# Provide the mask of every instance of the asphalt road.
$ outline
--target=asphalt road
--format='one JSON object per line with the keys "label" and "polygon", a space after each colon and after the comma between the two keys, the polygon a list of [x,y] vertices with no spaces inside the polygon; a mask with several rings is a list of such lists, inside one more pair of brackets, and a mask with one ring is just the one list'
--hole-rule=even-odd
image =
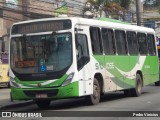
{"label": "asphalt road", "polygon": [[0,88],[0,107],[5,104],[9,103],[10,102],[10,98],[9,100],[10,97],[10,93],[9,95],[10,92],[10,89],[6,88]]}
{"label": "asphalt road", "polygon": [[[57,100],[53,101],[51,105],[48,109],[44,110],[39,109],[36,104],[32,103],[34,104],[19,105],[12,107],[12,106],[4,108],[3,111],[19,111],[40,112],[44,113],[43,112],[50,111],[54,113],[56,111],[61,111],[61,113],[65,112],[74,111],[133,111],[131,112],[138,111],[146,111],[147,113],[151,113],[148,111],[153,111],[153,113],[156,111],[160,111],[160,87],[152,85],[151,86],[147,86],[143,88],[143,92],[141,96],[139,97],[125,97],[123,93],[124,92],[120,92],[108,93],[104,96],[99,104],[94,106],[88,106],[83,98],[77,99]],[[92,115],[91,115],[88,117],[84,117],[82,113],[82,117],[58,117],[54,117],[54,120],[59,120],[57,119],[64,120],[62,119],[67,120],[74,119],[78,120],[82,119],[93,120],[107,120],[105,119],[114,120],[116,119],[121,120],[121,117],[115,117],[115,119],[113,114],[113,117],[92,117]],[[158,114],[159,117],[153,117],[155,118],[149,117],[144,117],[146,118],[141,117],[138,119],[143,120],[143,119],[146,120],[158,120],[160,119],[160,114]],[[0,94],[9,92],[9,89],[0,89]],[[134,120],[138,118],[133,117],[127,118],[129,117],[124,117],[123,120]],[[46,118],[34,118],[37,120],[45,119]],[[4,98],[8,96],[6,93],[6,95],[2,94]],[[0,104],[1,104],[3,100],[2,100],[0,96]],[[47,120],[49,120],[53,118],[49,117],[48,116]],[[11,119],[9,118],[2,118],[5,120]],[[11,118],[14,120],[19,120],[16,118]],[[73,114],[76,114],[76,112],[73,112]],[[125,112],[122,112],[122,114],[125,114]],[[28,120],[30,119],[25,118]]]}

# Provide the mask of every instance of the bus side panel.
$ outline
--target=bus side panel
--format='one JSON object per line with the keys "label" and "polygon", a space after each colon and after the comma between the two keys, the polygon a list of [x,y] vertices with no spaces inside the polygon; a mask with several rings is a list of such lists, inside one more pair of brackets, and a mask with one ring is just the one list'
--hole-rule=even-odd
{"label": "bus side panel", "polygon": [[116,90],[120,90],[130,88],[131,86],[130,81],[131,80],[127,77],[130,76],[129,63],[129,56],[106,56],[105,59],[106,68],[106,72],[107,78],[110,78],[111,82],[110,80],[110,85],[113,87],[109,89],[113,90],[112,91]]}
{"label": "bus side panel", "polygon": [[[142,68],[143,80],[143,85],[147,85],[151,83],[152,83],[152,77],[150,73],[151,73],[151,67],[149,66],[153,66],[151,64],[150,57],[148,56],[146,56],[146,58]],[[142,56],[140,57],[145,57],[143,56]],[[141,61],[140,60],[140,62],[141,62]]]}
{"label": "bus side panel", "polygon": [[89,95],[93,94],[93,86],[92,88],[93,84],[93,80],[83,80],[79,81],[79,96],[82,96]]}
{"label": "bus side panel", "polygon": [[90,62],[85,65],[78,73],[79,83],[79,96],[84,96],[93,94],[93,84],[94,78],[97,73],[102,75],[103,80],[102,83],[106,84],[104,83],[105,73],[105,69],[103,65],[104,65],[104,56],[100,55],[93,55],[95,56],[90,56]]}
{"label": "bus side panel", "polygon": [[153,83],[159,80],[159,65],[158,56],[150,56],[150,62],[151,66],[150,70],[151,78],[152,83]]}
{"label": "bus side panel", "polygon": [[136,75],[139,70],[142,74],[143,81],[143,85],[149,85],[147,84],[151,83],[150,66],[149,68],[150,64],[150,61],[148,55],[147,57],[145,56],[130,56],[130,68],[131,74],[130,78],[132,79],[131,82],[132,85],[135,86]]}

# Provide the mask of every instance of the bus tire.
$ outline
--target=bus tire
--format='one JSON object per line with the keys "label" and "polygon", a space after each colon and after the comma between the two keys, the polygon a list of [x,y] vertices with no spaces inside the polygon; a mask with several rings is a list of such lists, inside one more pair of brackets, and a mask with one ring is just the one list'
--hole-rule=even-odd
{"label": "bus tire", "polygon": [[7,87],[10,88],[10,83],[9,81]]}
{"label": "bus tire", "polygon": [[124,90],[124,94],[126,97],[130,97],[131,96],[131,92],[130,89],[126,89],[128,90]]}
{"label": "bus tire", "polygon": [[11,91],[10,94],[10,102],[13,102],[13,99]]}
{"label": "bus tire", "polygon": [[131,96],[135,97],[139,97],[141,95],[142,91],[142,87],[143,83],[142,82],[142,78],[140,74],[137,74],[136,77],[136,83],[135,88],[131,89],[130,93],[131,95]]}
{"label": "bus tire", "polygon": [[35,100],[36,103],[39,108],[44,109],[48,108],[50,106],[51,100]]}
{"label": "bus tire", "polygon": [[160,81],[156,81],[158,82],[155,82],[155,86],[160,86]]}
{"label": "bus tire", "polygon": [[87,104],[91,105],[95,105],[99,103],[100,101],[100,86],[98,81],[95,77],[94,79],[93,86],[93,94],[89,96],[86,96],[86,98]]}

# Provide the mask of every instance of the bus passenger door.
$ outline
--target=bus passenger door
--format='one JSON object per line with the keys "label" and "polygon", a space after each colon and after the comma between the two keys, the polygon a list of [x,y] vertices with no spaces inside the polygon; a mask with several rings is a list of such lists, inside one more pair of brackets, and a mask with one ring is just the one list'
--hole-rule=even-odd
{"label": "bus passenger door", "polygon": [[77,68],[78,72],[79,86],[79,94],[80,96],[89,95],[93,93],[93,84],[95,69],[95,65],[96,61],[92,55],[91,49],[90,34],[89,26],[80,25],[76,25],[75,28],[75,36],[76,52]]}

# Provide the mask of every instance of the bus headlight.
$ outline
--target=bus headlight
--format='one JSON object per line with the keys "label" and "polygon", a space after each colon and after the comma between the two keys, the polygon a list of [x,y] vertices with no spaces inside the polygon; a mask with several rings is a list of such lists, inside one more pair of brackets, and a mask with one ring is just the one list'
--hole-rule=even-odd
{"label": "bus headlight", "polygon": [[69,82],[70,84],[74,76],[74,72],[73,72],[70,74],[69,75],[65,81],[63,82],[62,86],[65,86],[69,84]]}
{"label": "bus headlight", "polygon": [[20,86],[15,82],[14,78],[10,77],[10,86],[14,87],[15,88],[20,88]]}

